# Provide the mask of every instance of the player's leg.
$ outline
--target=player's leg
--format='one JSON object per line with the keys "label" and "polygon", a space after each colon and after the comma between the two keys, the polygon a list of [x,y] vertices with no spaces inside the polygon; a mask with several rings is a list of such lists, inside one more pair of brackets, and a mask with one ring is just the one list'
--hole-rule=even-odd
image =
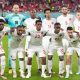
{"label": "player's leg", "polygon": [[76,53],[77,51],[78,61],[78,72],[76,74],[80,75],[80,48],[77,48]]}
{"label": "player's leg", "polygon": [[70,72],[71,59],[71,57],[73,52],[73,48],[68,48],[66,54],[66,74],[65,78],[69,78]]}
{"label": "player's leg", "polygon": [[26,78],[30,78],[31,76],[31,69],[32,63],[32,59],[34,52],[30,49],[28,49],[27,52],[28,56],[27,65],[27,70],[28,74],[27,74]]}
{"label": "player's leg", "polygon": [[1,62],[1,71],[0,76],[1,74],[2,79],[6,80],[8,78],[4,76],[4,72],[6,64],[5,61],[5,56],[6,55],[2,54],[0,56],[1,60],[0,58]]}
{"label": "player's leg", "polygon": [[64,69],[64,50],[61,46],[61,48],[58,48],[57,52],[59,57],[59,76],[62,77],[63,77]]}
{"label": "player's leg", "polygon": [[11,53],[12,65],[13,77],[14,78],[18,77],[17,76],[16,69],[16,60],[17,50],[13,49],[13,51],[11,48]]}
{"label": "player's leg", "polygon": [[45,72],[46,68],[46,54],[44,50],[39,52],[39,56],[41,59],[42,64],[41,62],[42,66],[42,70],[41,77],[46,78],[50,77],[48,75],[47,77]]}
{"label": "player's leg", "polygon": [[9,74],[13,73],[12,72],[11,61],[10,51],[10,47],[11,35],[9,35],[8,38],[8,56],[9,68]]}
{"label": "player's leg", "polygon": [[24,73],[24,51],[18,51],[18,56],[20,69],[20,76],[23,78],[25,78]]}

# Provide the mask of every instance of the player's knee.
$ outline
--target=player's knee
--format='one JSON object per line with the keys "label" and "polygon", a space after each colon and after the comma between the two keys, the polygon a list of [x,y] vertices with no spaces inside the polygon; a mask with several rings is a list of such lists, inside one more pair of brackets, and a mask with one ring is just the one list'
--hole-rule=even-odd
{"label": "player's knee", "polygon": [[48,60],[52,60],[53,56],[49,55],[48,58]]}
{"label": "player's knee", "polygon": [[59,60],[62,61],[64,60],[64,56],[59,56]]}

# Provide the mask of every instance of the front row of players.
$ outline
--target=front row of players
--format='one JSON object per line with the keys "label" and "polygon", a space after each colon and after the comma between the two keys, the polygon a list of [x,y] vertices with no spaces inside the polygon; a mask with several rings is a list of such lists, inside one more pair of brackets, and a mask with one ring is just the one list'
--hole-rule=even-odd
{"label": "front row of players", "polygon": [[[80,41],[80,37],[79,33],[75,32],[72,27],[67,27],[66,33],[63,32],[61,28],[60,23],[55,23],[54,25],[54,29],[50,31],[45,31],[42,27],[42,21],[40,20],[36,20],[35,27],[31,30],[32,29],[28,30],[25,30],[24,26],[19,26],[15,29],[10,29],[6,27],[4,27],[4,25],[5,21],[1,19],[0,20],[0,41],[2,41],[2,39],[7,33],[12,35],[12,38],[10,42],[11,50],[11,58],[13,74],[13,78],[16,78],[17,77],[16,68],[16,56],[18,56],[19,60],[20,72],[20,76],[23,78],[30,78],[31,76],[31,72],[32,58],[35,53],[40,57],[41,61],[42,68],[40,69],[42,69],[41,73],[41,77],[45,78],[50,77],[51,77],[52,73],[52,64],[53,66],[52,58],[55,51],[57,51],[59,58],[59,73],[60,77],[63,77],[64,69],[64,53],[66,53],[66,75],[65,78],[69,78],[69,74],[72,72],[70,71],[71,65],[71,56],[73,52],[73,50],[77,50],[76,51],[78,55],[78,64],[79,62],[78,67],[79,65],[78,73],[76,74],[80,74],[80,44],[79,46]],[[28,58],[27,65],[27,69],[28,73],[25,77],[24,72],[24,55],[25,57],[24,50],[24,42],[25,36],[30,36],[30,40],[26,49],[27,51]],[[1,72],[0,74],[2,78],[6,79],[5,75],[4,77],[5,62],[5,58],[4,51],[2,46],[2,42],[0,42],[0,52],[1,68]],[[42,42],[44,36],[50,36],[48,50],[45,49]],[[47,54],[45,53],[48,53],[48,68],[49,76],[46,76],[45,69],[46,71],[46,56]],[[63,39],[67,40],[66,41],[66,46],[67,44],[66,51],[66,52],[64,50],[63,43]]]}

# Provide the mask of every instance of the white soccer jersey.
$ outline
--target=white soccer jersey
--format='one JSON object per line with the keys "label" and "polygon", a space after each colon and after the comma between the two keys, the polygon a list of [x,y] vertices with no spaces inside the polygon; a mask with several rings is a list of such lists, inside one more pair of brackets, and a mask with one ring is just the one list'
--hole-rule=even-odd
{"label": "white soccer jersey", "polygon": [[50,44],[51,45],[55,48],[60,47],[62,47],[62,40],[64,37],[64,32],[61,31],[57,34],[53,32],[51,35]]}
{"label": "white soccer jersey", "polygon": [[16,28],[15,31],[11,33],[12,37],[11,42],[10,40],[10,45],[12,49],[21,48],[23,49],[24,47],[24,43],[25,35],[23,35],[19,36],[17,33]]}
{"label": "white soccer jersey", "polygon": [[43,29],[42,29],[39,31],[35,30],[37,29],[35,28],[33,29],[29,31],[28,30],[28,34],[32,37],[31,38],[29,42],[29,47],[30,45],[33,46],[42,46],[42,41],[44,33]]}
{"label": "white soccer jersey", "polygon": [[61,16],[57,17],[57,23],[58,21],[61,25],[61,28],[65,30],[63,31],[66,31],[67,27],[72,26],[73,28],[73,24],[72,23],[74,19],[73,15],[69,14],[66,15],[68,16],[59,15]]}
{"label": "white soccer jersey", "polygon": [[76,31],[80,33],[80,19],[79,21],[76,17],[73,23],[73,27],[74,25],[75,31]]}
{"label": "white soccer jersey", "polygon": [[35,21],[38,19],[34,18],[36,19],[29,18],[25,20],[23,24],[23,25],[27,27],[27,29],[31,29],[35,27]]}
{"label": "white soccer jersey", "polygon": [[74,48],[80,47],[79,45],[80,43],[80,37],[75,33],[73,33],[73,37],[71,38],[69,37],[67,33],[66,33],[65,37],[67,40],[69,45],[67,46],[70,47],[76,47]]}
{"label": "white soccer jersey", "polygon": [[54,18],[49,19],[51,20],[44,19],[42,24],[44,29],[45,30],[49,30],[54,29],[54,24],[56,23],[56,19]]}

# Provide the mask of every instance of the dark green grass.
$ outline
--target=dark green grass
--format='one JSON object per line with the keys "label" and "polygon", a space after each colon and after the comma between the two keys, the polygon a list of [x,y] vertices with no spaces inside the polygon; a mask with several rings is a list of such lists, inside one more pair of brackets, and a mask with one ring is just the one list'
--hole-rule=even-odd
{"label": "dark green grass", "polygon": [[[57,72],[54,74],[53,74],[52,78],[45,79],[40,77],[40,74],[38,74],[37,69],[36,59],[35,56],[34,56],[32,64],[32,77],[29,79],[23,79],[19,77],[19,74],[18,67],[19,69],[18,62],[17,60],[17,71],[18,77],[15,79],[12,78],[12,74],[8,74],[8,53],[6,52],[8,52],[7,48],[8,50],[7,45],[7,37],[4,37],[3,42],[3,44],[6,56],[6,64],[5,75],[8,79],[9,80],[80,80],[80,75],[76,75],[77,69],[78,69],[77,62],[77,56],[75,53],[72,57],[72,65],[73,75],[71,75],[69,79],[61,78],[63,79],[59,78],[58,73],[58,58],[57,54],[54,55],[53,62],[54,60],[53,65],[53,71]],[[0,80],[2,80],[1,77]],[[65,74],[64,73],[64,75],[65,75]]]}

